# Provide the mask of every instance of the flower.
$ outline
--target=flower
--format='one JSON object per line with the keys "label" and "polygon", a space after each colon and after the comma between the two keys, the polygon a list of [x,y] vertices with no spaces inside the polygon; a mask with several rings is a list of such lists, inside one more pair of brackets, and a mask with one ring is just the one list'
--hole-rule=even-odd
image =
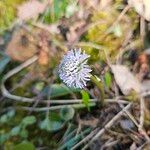
{"label": "flower", "polygon": [[77,88],[83,89],[86,85],[86,82],[90,80],[90,72],[92,71],[89,66],[88,64],[87,66],[87,61],[90,56],[86,54],[84,53],[86,52],[81,52],[81,49],[71,49],[63,58],[59,66],[59,74],[60,78],[68,87]]}

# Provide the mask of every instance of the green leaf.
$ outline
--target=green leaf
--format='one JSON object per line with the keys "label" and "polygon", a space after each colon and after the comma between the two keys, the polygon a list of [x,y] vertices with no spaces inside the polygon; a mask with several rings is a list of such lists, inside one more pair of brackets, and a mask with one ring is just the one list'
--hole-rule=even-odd
{"label": "green leaf", "polygon": [[36,121],[36,120],[35,116],[28,116],[24,118],[23,117],[22,123],[24,126],[25,127],[29,125],[31,125],[35,123]]}
{"label": "green leaf", "polygon": [[10,136],[9,133],[5,133],[7,134],[0,134],[0,144],[4,143],[5,141],[9,139]]}
{"label": "green leaf", "polygon": [[1,116],[0,119],[0,123],[6,123],[7,122],[9,118],[8,118],[7,114],[5,114]]}
{"label": "green leaf", "polygon": [[84,91],[86,90],[81,90],[82,98],[83,103],[84,103],[88,110],[90,110],[89,104],[89,100],[90,98],[88,92]]}
{"label": "green leaf", "polygon": [[0,123],[5,123],[9,121],[13,116],[14,118],[15,112],[14,110],[11,110],[9,111],[5,114],[3,114],[0,118]]}
{"label": "green leaf", "polygon": [[23,142],[19,144],[18,144],[13,147],[13,150],[35,150],[35,149],[34,145],[30,142]]}
{"label": "green leaf", "polygon": [[15,116],[15,110],[11,109],[13,110],[8,111],[7,114],[8,117],[11,118]]}
{"label": "green leaf", "polygon": [[18,134],[23,138],[27,138],[28,136],[28,131],[26,129],[22,129],[20,133]]}
{"label": "green leaf", "polygon": [[39,82],[35,84],[35,88],[37,91],[41,91],[42,90],[44,86],[44,82]]}
{"label": "green leaf", "polygon": [[8,56],[3,56],[0,60],[0,74],[3,72],[7,64],[9,63],[10,59]]}
{"label": "green leaf", "polygon": [[54,0],[52,6],[52,7],[46,9],[46,10],[42,17],[43,18],[43,22],[46,23],[50,23],[58,21],[58,19],[59,19],[63,16],[65,15],[66,8],[68,5],[68,0]]}
{"label": "green leaf", "polygon": [[92,129],[88,128],[86,129],[79,134],[75,136],[73,133],[72,136],[68,136],[70,137],[66,139],[68,140],[64,141],[64,143],[61,143],[60,147],[57,149],[61,150],[65,150],[68,149],[69,150],[78,142],[82,139],[85,138],[83,137],[92,131],[90,130]]}
{"label": "green leaf", "polygon": [[[69,94],[71,94],[73,92],[79,92],[80,90],[79,89],[75,89],[69,88],[65,85],[63,84],[53,84],[52,86],[48,86],[43,90],[43,94],[47,95],[51,97],[52,98],[53,98],[66,95]],[[47,94],[49,94],[49,90],[50,92],[51,90],[50,95]]]}
{"label": "green leaf", "polygon": [[108,89],[109,88],[110,88],[112,81],[112,77],[110,73],[108,72],[106,72],[104,76],[105,83]]}
{"label": "green leaf", "polygon": [[13,136],[19,135],[21,128],[20,126],[17,126],[11,129],[13,130],[10,131],[10,135]]}
{"label": "green leaf", "polygon": [[46,117],[39,125],[40,128],[48,131],[55,131],[59,130],[63,127],[64,123],[60,121],[58,121],[50,120],[49,117]]}
{"label": "green leaf", "polygon": [[50,15],[51,11],[52,10],[48,7],[45,11],[43,15],[43,19],[44,23],[48,24],[52,22],[52,20],[50,19],[52,19]]}
{"label": "green leaf", "polygon": [[60,110],[60,116],[63,120],[68,121],[72,119],[75,113],[75,111],[71,106],[67,106],[63,108]]}

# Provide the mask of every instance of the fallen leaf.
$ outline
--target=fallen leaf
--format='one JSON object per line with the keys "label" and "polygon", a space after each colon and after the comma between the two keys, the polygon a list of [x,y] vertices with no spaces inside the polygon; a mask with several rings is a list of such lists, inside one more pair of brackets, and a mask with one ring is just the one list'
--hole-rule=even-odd
{"label": "fallen leaf", "polygon": [[141,84],[141,91],[144,92],[148,92],[150,89],[150,80],[143,80]]}
{"label": "fallen leaf", "polygon": [[114,75],[114,79],[115,77],[116,82],[120,88],[123,94],[126,95],[131,94],[129,93],[133,90],[138,93],[139,93],[141,89],[141,85],[139,81],[129,70],[126,66],[120,65],[113,65],[111,66],[112,70],[112,71]]}
{"label": "fallen leaf", "polygon": [[150,21],[150,0],[128,0],[128,4],[132,7],[134,7],[137,13],[140,13],[138,14],[142,16],[148,21]]}
{"label": "fallen leaf", "polygon": [[24,3],[20,6],[18,8],[18,16],[20,20],[25,20],[25,21],[36,17],[37,16],[45,10],[47,3],[43,3],[36,0],[31,0],[29,1]]}
{"label": "fallen leaf", "polygon": [[41,50],[39,53],[38,63],[41,65],[47,65],[49,61],[49,56],[47,51],[45,51]]}
{"label": "fallen leaf", "polygon": [[119,122],[121,127],[125,130],[132,130],[134,127],[134,125],[132,121],[127,119],[123,120],[120,120]]}
{"label": "fallen leaf", "polygon": [[20,61],[24,61],[31,57],[37,52],[37,48],[36,47],[31,41],[34,41],[33,37],[23,29],[18,29],[20,30],[17,30],[13,33],[11,41],[8,44],[6,50],[6,54],[10,56],[13,60]]}

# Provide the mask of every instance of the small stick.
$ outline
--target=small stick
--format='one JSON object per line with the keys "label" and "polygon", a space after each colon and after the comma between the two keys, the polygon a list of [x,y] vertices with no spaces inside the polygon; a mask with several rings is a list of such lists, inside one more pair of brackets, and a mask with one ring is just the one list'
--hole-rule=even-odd
{"label": "small stick", "polygon": [[[19,108],[25,110],[29,110],[29,112],[32,108],[32,111],[37,112],[43,111],[47,111],[50,110],[48,111],[56,110],[66,107],[70,107],[77,108],[77,109],[86,107],[85,104],[73,104],[71,105],[61,105],[48,107],[44,107],[38,108],[39,107],[34,108],[30,107],[15,107],[19,109]],[[97,105],[94,103],[89,103],[89,107],[93,107]]]}
{"label": "small stick", "polygon": [[[36,55],[34,56],[23,63],[17,67],[8,72],[3,78],[2,81],[1,85],[1,89],[3,96],[16,101],[23,102],[27,102],[31,103],[35,102],[35,98],[28,98],[15,95],[11,94],[6,88],[5,86],[5,82],[11,77],[19,72],[23,69],[27,67],[33,63],[39,58]],[[43,103],[48,104],[46,103],[57,104],[61,104],[76,103],[82,103],[82,100],[80,99],[76,99],[71,100],[42,100],[38,103]],[[106,99],[106,101],[111,102],[123,103],[127,104],[129,102],[121,100],[120,101],[116,101],[113,99]],[[90,102],[96,102],[99,100],[95,99],[90,99]]]}
{"label": "small stick", "polygon": [[94,130],[88,135],[78,143],[71,148],[71,150],[75,150],[76,149],[81,145],[85,143],[93,137],[94,135],[98,130],[98,128],[97,128]]}
{"label": "small stick", "polygon": [[144,107],[145,109],[144,98],[142,96],[140,99],[140,123],[138,128],[140,132],[141,130],[142,128],[143,130],[144,120]]}
{"label": "small stick", "polygon": [[145,20],[143,16],[141,16],[140,19],[140,34],[142,41],[143,42],[144,42],[145,32]]}
{"label": "small stick", "polygon": [[122,11],[118,17],[112,25],[113,26],[110,26],[108,30],[116,25],[122,18],[129,9],[130,7],[131,6],[127,5],[126,6]]}
{"label": "small stick", "polygon": [[131,103],[129,104],[125,107],[115,116],[104,126],[105,127],[101,129],[90,141],[90,142],[83,147],[83,150],[87,149],[91,143],[99,138],[99,136],[100,136],[109,128],[125,113],[125,110],[127,110],[131,107],[132,103]]}

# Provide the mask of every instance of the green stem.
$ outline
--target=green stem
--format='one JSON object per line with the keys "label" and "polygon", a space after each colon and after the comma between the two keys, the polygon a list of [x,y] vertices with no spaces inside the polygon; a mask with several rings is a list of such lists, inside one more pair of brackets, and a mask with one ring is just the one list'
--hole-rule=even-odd
{"label": "green stem", "polygon": [[91,81],[97,86],[100,92],[100,103],[102,107],[104,105],[104,101],[105,95],[103,83],[99,80],[97,79],[99,78],[95,78],[97,77],[92,75],[91,77]]}

